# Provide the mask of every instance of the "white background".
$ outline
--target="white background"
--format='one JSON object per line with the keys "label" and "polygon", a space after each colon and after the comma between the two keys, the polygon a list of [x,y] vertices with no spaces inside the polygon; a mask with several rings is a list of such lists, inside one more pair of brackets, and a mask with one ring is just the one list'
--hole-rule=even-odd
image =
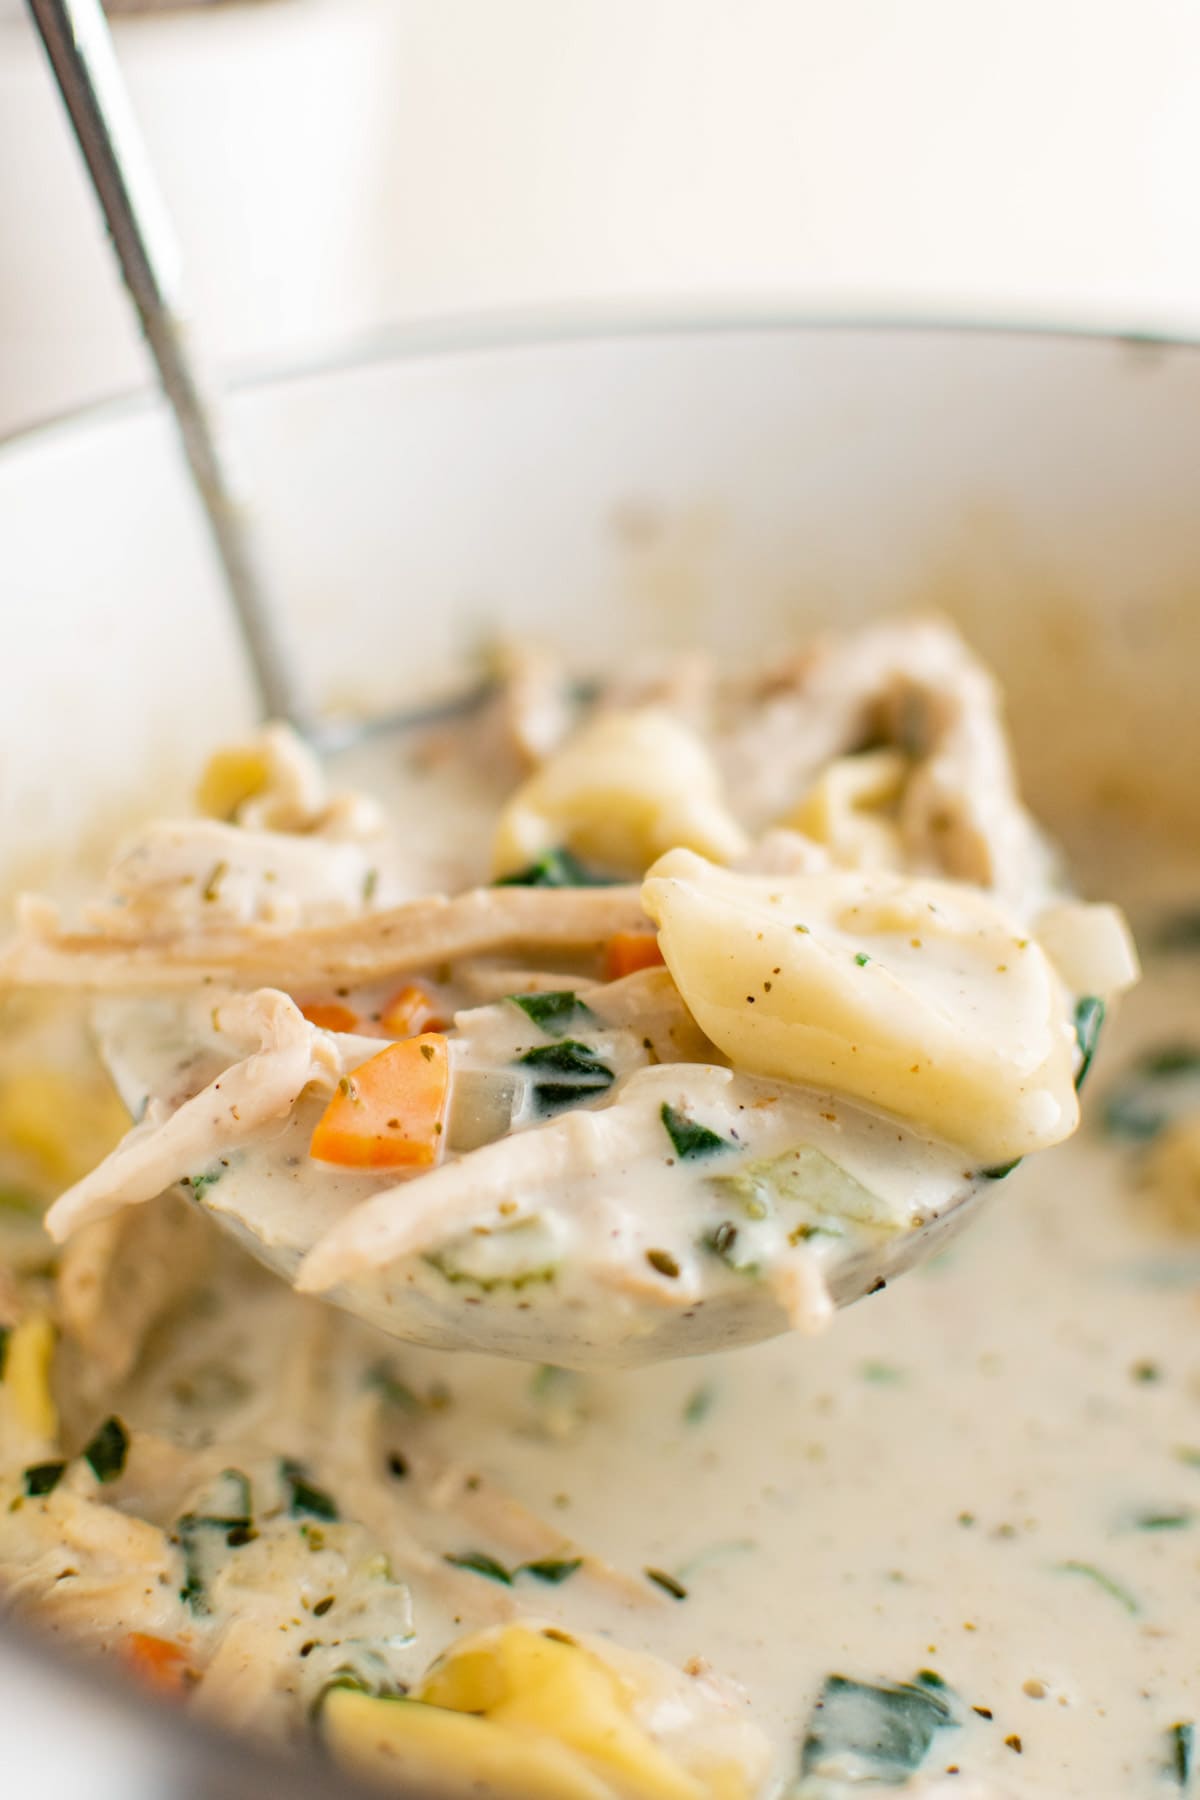
{"label": "white background", "polygon": [[[751,302],[1080,320],[1137,328],[1200,326],[1200,8],[1186,0],[606,0],[261,0],[255,4],[122,23],[119,50],[178,223],[205,345],[228,368],[287,357],[392,322],[438,314],[594,302]],[[17,0],[0,0],[0,430],[144,380],[145,370],[45,68]]]}

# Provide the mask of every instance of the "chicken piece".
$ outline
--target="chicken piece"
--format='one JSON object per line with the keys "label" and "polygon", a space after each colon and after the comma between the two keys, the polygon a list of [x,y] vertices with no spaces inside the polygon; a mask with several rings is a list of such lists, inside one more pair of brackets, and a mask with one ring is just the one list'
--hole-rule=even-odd
{"label": "chicken piece", "polygon": [[1043,903],[1052,888],[1052,859],[1019,798],[996,684],[951,626],[935,618],[882,623],[842,638],[831,638],[767,677],[733,689],[725,720],[716,729],[714,749],[729,786],[753,830],[793,816],[827,764],[868,747],[893,746],[908,758],[909,770],[893,805],[901,867],[945,873],[1027,902],[1032,893]]}
{"label": "chicken piece", "polygon": [[616,1104],[599,1111],[573,1110],[547,1124],[492,1143],[426,1175],[408,1191],[404,1207],[397,1207],[394,1187],[386,1189],[353,1210],[310,1251],[294,1283],[300,1292],[320,1292],[353,1275],[429,1250],[503,1208],[509,1224],[530,1215],[536,1192],[558,1181],[596,1174],[641,1146],[658,1113]]}
{"label": "chicken piece", "polygon": [[268,1124],[288,1114],[308,1084],[332,1089],[343,1072],[332,1036],[310,1025],[286,994],[263,989],[256,994],[230,999],[217,1008],[214,1023],[235,1041],[257,1038],[259,1047],[169,1114],[160,1101],[151,1101],[145,1117],[95,1170],[61,1196],[46,1215],[46,1229],[60,1243],[83,1225],[154,1198],[186,1176],[201,1170],[231,1146],[244,1142]]}
{"label": "chicken piece", "polygon": [[205,820],[153,823],[129,846],[110,869],[105,897],[85,907],[86,922],[96,932],[132,941],[174,931],[217,932],[245,924],[288,928],[350,918],[363,910],[373,868],[370,852],[359,843],[289,836]]}
{"label": "chicken piece", "polygon": [[687,1008],[668,969],[655,967],[638,971],[615,982],[588,990],[587,1004],[605,1024],[636,1031],[659,1063],[720,1064],[722,1055],[700,1029]]}
{"label": "chicken piece", "polygon": [[79,1230],[65,1246],[57,1274],[58,1317],[62,1329],[85,1351],[89,1374],[114,1383],[124,1379],[134,1367],[147,1333],[203,1275],[209,1261],[210,1235],[201,1220],[187,1208],[163,1200],[139,1219],[117,1213]]}
{"label": "chicken piece", "polygon": [[132,943],[111,935],[63,932],[56,912],[37,899],[21,907],[21,933],[0,958],[0,985],[133,990],[275,983],[291,987],[360,982],[497,951],[518,949],[595,950],[616,932],[645,926],[637,888],[632,886],[569,888],[503,886],[473,889],[452,897],[434,895],[341,923],[285,932],[259,925],[201,933],[178,931]]}

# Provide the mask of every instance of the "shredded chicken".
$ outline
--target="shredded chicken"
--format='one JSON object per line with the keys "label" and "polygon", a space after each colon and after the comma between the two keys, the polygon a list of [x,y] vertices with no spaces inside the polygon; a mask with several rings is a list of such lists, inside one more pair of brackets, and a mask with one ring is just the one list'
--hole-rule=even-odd
{"label": "shredded chicken", "polygon": [[22,932],[0,959],[0,984],[126,990],[177,989],[191,985],[240,986],[274,983],[300,986],[374,979],[491,952],[529,947],[561,949],[595,948],[616,932],[645,926],[637,887],[548,888],[504,886],[469,890],[450,898],[438,894],[342,923],[294,931],[273,930],[263,926],[203,933],[167,933],[131,944],[110,935],[63,932],[57,914],[37,899],[21,908]]}
{"label": "shredded chicken", "polygon": [[87,1353],[89,1378],[118,1382],[134,1367],[147,1332],[193,1285],[208,1263],[211,1238],[199,1218],[187,1209],[164,1201],[137,1219],[117,1213],[78,1230],[64,1248],[57,1272],[58,1311],[62,1328]]}
{"label": "shredded chicken", "polygon": [[502,646],[497,655],[499,690],[496,703],[504,735],[524,770],[532,769],[554,751],[574,724],[576,710],[565,670],[558,655],[540,645],[523,643]]}
{"label": "shredded chicken", "polygon": [[263,1125],[290,1112],[301,1092],[311,1083],[331,1089],[342,1072],[332,1037],[310,1025],[287,995],[267,989],[224,1002],[217,1010],[217,1027],[234,1038],[257,1039],[260,1047],[170,1114],[152,1101],[145,1117],[94,1171],[60,1197],[46,1216],[46,1228],[59,1243],[84,1224],[106,1218],[121,1208],[152,1200],[186,1175],[200,1171],[214,1156],[254,1135]]}
{"label": "shredded chicken", "polygon": [[759,829],[789,814],[824,764],[875,740],[896,743],[914,762],[900,806],[900,834],[913,863],[1014,895],[1045,888],[1048,878],[1046,851],[1018,795],[996,684],[949,624],[934,618],[882,623],[817,645],[787,665],[732,691],[725,720],[717,726],[714,748],[729,787]]}
{"label": "shredded chicken", "polygon": [[[351,1277],[424,1252],[485,1219],[504,1213],[507,1224],[531,1215],[536,1192],[557,1181],[579,1181],[621,1165],[657,1141],[664,1078],[673,1081],[670,1069],[638,1069],[616,1088],[611,1104],[594,1111],[570,1111],[543,1125],[497,1141],[430,1172],[404,1190],[389,1186],[351,1211],[312,1248],[299,1270],[294,1286],[301,1292],[322,1292]],[[728,1080],[726,1069],[709,1073]]]}
{"label": "shredded chicken", "polygon": [[488,1145],[430,1172],[405,1192],[403,1205],[397,1205],[398,1188],[388,1187],[352,1211],[313,1248],[301,1266],[295,1285],[300,1292],[322,1292],[347,1278],[427,1250],[511,1203],[510,1221],[530,1215],[530,1192],[551,1182],[595,1174],[637,1147],[646,1134],[644,1110],[615,1103],[599,1111],[571,1111],[547,1124]]}
{"label": "shredded chicken", "polygon": [[718,1064],[723,1060],[720,1053],[700,1029],[688,1011],[667,968],[652,968],[638,971],[613,983],[588,990],[587,1004],[604,1023],[638,1032],[659,1062]]}
{"label": "shredded chicken", "polygon": [[301,923],[315,925],[353,917],[362,911],[373,865],[369,854],[360,844],[255,831],[204,819],[152,823],[127,847],[108,872],[103,897],[84,908],[87,926],[98,934],[131,942],[177,932],[227,931],[248,924],[288,930]]}

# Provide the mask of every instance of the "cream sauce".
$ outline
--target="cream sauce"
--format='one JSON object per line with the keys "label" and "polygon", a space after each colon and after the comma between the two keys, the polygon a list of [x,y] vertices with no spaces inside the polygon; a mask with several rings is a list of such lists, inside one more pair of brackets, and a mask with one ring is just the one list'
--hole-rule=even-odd
{"label": "cream sauce", "polygon": [[[83,1350],[64,1345],[59,1372],[67,1449],[84,1444],[104,1410],[119,1413],[133,1433],[128,1465],[102,1492],[76,1456],[50,1496],[31,1495],[20,1468],[52,1453],[34,1434],[5,1440],[0,1572],[9,1600],[106,1653],[130,1627],[183,1638],[222,1667],[196,1687],[197,1708],[290,1736],[341,1663],[392,1681],[412,1681],[463,1631],[524,1614],[688,1666],[698,1659],[738,1683],[773,1747],[772,1795],[793,1789],[814,1704],[828,1676],[895,1684],[932,1670],[955,1694],[955,1725],[936,1733],[909,1790],[1012,1800],[1151,1800],[1186,1790],[1170,1767],[1173,1728],[1200,1716],[1195,1610],[1200,1588],[1200,1233],[1180,1236],[1137,1185],[1139,1150],[1102,1127],[1105,1095],[1140,1048],[1188,1038],[1200,1014],[1200,953],[1162,959],[1107,1031],[1077,1137],[989,1186],[991,1205],[942,1256],[846,1312],[821,1339],[781,1338],[752,1349],[616,1373],[574,1373],[412,1349],[285,1290],[227,1250],[159,1327],[134,1375],[104,1384]],[[202,1567],[184,1528],[232,1465],[251,1479],[258,1536],[245,1545],[206,1537]],[[303,1203],[338,1208],[366,1191],[357,1173],[324,1190],[287,1176],[261,1201],[283,1230]],[[556,1583],[527,1572],[538,1557],[581,1562]],[[275,1151],[312,1129],[309,1114],[282,1127]],[[843,1787],[809,1778],[803,1800],[831,1800]],[[480,1557],[512,1571],[512,1586],[489,1578]],[[182,1597],[180,1579],[201,1584],[204,1606]],[[870,1185],[870,1145],[853,1167]],[[181,1055],[168,1017],[164,1055]],[[296,1480],[316,1488],[298,1508]],[[228,1648],[245,1625],[241,1662]]]}
{"label": "cream sauce", "polygon": [[[775,1743],[779,1778],[790,1775],[811,1705],[825,1674],[901,1681],[932,1667],[964,1701],[963,1727],[939,1734],[925,1769],[980,1776],[994,1795],[1128,1797],[1180,1791],[1167,1770],[1171,1726],[1200,1715],[1196,1612],[1200,1597],[1200,1240],[1172,1237],[1130,1182],[1135,1152],[1093,1123],[1079,1139],[1029,1164],[945,1257],[850,1311],[820,1340],[785,1339],[731,1355],[614,1376],[571,1376],[557,1438],[533,1435],[529,1374],[494,1364],[429,1362],[449,1382],[454,1403],[434,1427],[448,1447],[469,1445],[470,1462],[623,1569],[662,1568],[687,1587],[687,1598],[643,1617],[621,1616],[567,1585],[540,1607],[563,1624],[606,1629],[677,1662],[704,1655],[744,1685]],[[1127,1004],[1094,1077],[1099,1095],[1138,1046],[1199,1035],[1200,965],[1174,957]]]}

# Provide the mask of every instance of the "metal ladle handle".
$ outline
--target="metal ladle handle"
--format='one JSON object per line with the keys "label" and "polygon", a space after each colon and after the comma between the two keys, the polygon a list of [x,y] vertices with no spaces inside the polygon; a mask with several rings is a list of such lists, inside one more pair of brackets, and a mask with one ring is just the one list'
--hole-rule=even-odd
{"label": "metal ladle handle", "polygon": [[108,227],[120,269],[157,368],[160,385],[175,418],[194,486],[209,526],[265,716],[286,719],[308,733],[314,722],[303,704],[290,656],[281,637],[246,510],[233,479],[229,447],[218,431],[218,409],[188,349],[183,319],[180,254],[117,61],[112,37],[99,0],[28,0]]}

